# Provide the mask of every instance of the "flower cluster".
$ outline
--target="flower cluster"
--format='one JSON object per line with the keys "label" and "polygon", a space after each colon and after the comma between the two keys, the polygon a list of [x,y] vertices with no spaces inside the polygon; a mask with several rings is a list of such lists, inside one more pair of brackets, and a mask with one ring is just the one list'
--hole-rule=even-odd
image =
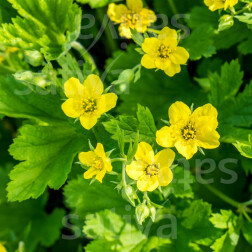
{"label": "flower cluster", "polygon": [[131,29],[135,30],[141,33],[143,33],[147,31],[147,27],[149,26],[156,21],[156,17],[154,12],[145,8],[143,8],[143,4],[142,0],[127,0],[127,6],[123,4],[119,4],[117,5],[113,3],[109,5],[107,13],[110,19],[114,22],[120,24],[119,28],[119,32],[121,37],[130,38],[132,37]]}
{"label": "flower cluster", "polygon": [[160,32],[158,38],[154,37],[150,38],[145,38],[145,39],[142,45],[142,50],[146,53],[142,58],[141,63],[145,68],[150,69],[154,68],[163,70],[167,75],[171,77],[180,72],[181,70],[180,65],[186,63],[189,57],[189,53],[182,47],[178,47],[178,39],[176,30],[165,27]]}
{"label": "flower cluster", "polygon": [[204,0],[204,2],[212,12],[213,11],[220,9],[225,9],[225,10],[231,7],[232,7],[237,4],[239,0]]}

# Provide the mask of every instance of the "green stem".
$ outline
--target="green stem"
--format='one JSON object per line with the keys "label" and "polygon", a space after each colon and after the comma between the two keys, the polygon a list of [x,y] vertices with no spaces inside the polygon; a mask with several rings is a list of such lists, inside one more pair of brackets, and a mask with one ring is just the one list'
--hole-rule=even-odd
{"label": "green stem", "polygon": [[239,208],[242,204],[232,199],[220,191],[208,184],[204,184],[204,185],[207,189],[213,193],[221,199],[227,203],[237,208]]}
{"label": "green stem", "polygon": [[250,222],[251,224],[252,220],[246,211],[246,210],[243,206],[241,209],[241,212],[245,217],[248,221],[249,222]]}
{"label": "green stem", "polygon": [[[104,45],[106,44],[106,47],[110,47],[110,51],[109,52],[111,55],[111,52],[116,51],[118,48],[117,44],[114,38],[112,37],[111,32],[109,28],[109,21],[106,25],[106,27],[103,27],[107,40],[107,41]],[[100,21],[102,25],[104,25],[103,22],[104,18],[106,14],[106,13],[103,8],[97,8],[96,11],[98,18]]]}
{"label": "green stem", "polygon": [[174,14],[178,14],[179,13],[176,6],[174,2],[174,0],[168,0],[168,4],[169,4],[173,13]]}
{"label": "green stem", "polygon": [[151,33],[154,33],[159,34],[161,32],[159,30],[155,30],[155,29],[148,28],[147,31]]}
{"label": "green stem", "polygon": [[126,187],[127,186],[126,179],[126,162],[124,162],[122,166],[122,178],[123,186]]}
{"label": "green stem", "polygon": [[114,158],[112,159],[111,160],[112,164],[114,162],[124,162],[127,160],[123,158]]}
{"label": "green stem", "polygon": [[75,41],[71,43],[72,47],[73,48],[78,51],[86,62],[90,63],[90,64],[92,67],[92,71],[96,70],[97,68],[95,63],[92,57],[88,52],[83,45],[78,42]]}

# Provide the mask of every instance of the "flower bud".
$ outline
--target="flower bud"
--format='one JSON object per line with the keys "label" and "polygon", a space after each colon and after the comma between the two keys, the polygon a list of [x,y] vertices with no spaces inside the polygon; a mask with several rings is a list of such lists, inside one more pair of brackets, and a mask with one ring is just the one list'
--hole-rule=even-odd
{"label": "flower bud", "polygon": [[223,15],[219,20],[219,24],[218,31],[222,31],[228,29],[232,27],[234,23],[233,17],[229,15]]}
{"label": "flower bud", "polygon": [[149,208],[150,212],[150,216],[153,222],[155,221],[156,217],[156,208],[154,206],[150,206]]}
{"label": "flower bud", "polygon": [[149,216],[150,212],[149,208],[144,204],[141,204],[137,206],[135,210],[137,220],[140,225],[142,225],[142,224],[148,216]]}
{"label": "flower bud", "polygon": [[41,53],[39,51],[33,50],[28,50],[26,51],[25,52],[25,60],[31,65],[35,67],[37,67],[41,65],[42,65],[43,61],[43,57]]}
{"label": "flower bud", "polygon": [[133,206],[135,207],[135,201],[134,201],[136,198],[137,197],[135,191],[132,187],[133,186],[128,185],[125,187],[123,187],[122,192],[122,197],[126,200]]}

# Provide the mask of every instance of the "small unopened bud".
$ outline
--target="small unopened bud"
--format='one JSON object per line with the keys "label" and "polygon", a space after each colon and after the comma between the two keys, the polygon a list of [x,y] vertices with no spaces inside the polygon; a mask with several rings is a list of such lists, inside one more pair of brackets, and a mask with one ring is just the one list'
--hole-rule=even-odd
{"label": "small unopened bud", "polygon": [[229,15],[223,15],[219,20],[219,25],[218,30],[221,31],[228,29],[232,27],[234,23],[233,17]]}
{"label": "small unopened bud", "polygon": [[148,216],[149,216],[150,212],[149,208],[144,204],[141,204],[137,206],[135,210],[137,220],[140,225],[142,225],[142,224]]}
{"label": "small unopened bud", "polygon": [[126,200],[133,206],[135,207],[135,200],[137,197],[137,196],[134,189],[133,190],[132,186],[128,185],[124,187],[123,186],[122,193],[122,197]]}
{"label": "small unopened bud", "polygon": [[41,65],[42,65],[43,61],[43,57],[42,55],[39,51],[33,50],[29,50],[25,51],[25,58],[27,62],[31,65],[35,67],[37,67]]}
{"label": "small unopened bud", "polygon": [[150,216],[153,222],[155,221],[156,217],[156,208],[154,206],[150,206],[149,208],[150,212]]}

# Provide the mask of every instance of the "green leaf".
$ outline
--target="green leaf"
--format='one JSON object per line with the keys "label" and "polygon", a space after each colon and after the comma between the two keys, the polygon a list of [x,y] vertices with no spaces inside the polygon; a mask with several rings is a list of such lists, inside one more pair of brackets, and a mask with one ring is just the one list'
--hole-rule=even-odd
{"label": "green leaf", "polygon": [[248,143],[244,143],[237,141],[238,142],[234,144],[234,145],[243,156],[248,158],[252,158],[252,146],[251,135],[249,135],[249,138]]}
{"label": "green leaf", "polygon": [[76,154],[86,145],[87,149],[88,142],[86,134],[82,136],[75,133],[74,128],[63,124],[59,126],[39,126],[25,125],[20,130],[20,135],[14,141],[10,148],[10,153],[16,160],[23,161],[19,164],[11,171],[10,176],[11,181],[8,185],[7,189],[8,193],[8,199],[11,201],[21,201],[30,198],[38,198],[43,193],[47,186],[53,189],[59,189],[64,184],[71,169],[73,160]]}
{"label": "green leaf", "polygon": [[193,60],[197,60],[201,58],[202,56],[207,58],[212,56],[212,55],[216,53],[215,47],[213,46],[214,40],[213,41],[214,32],[213,28],[210,26],[206,24],[202,24],[196,27],[187,38],[182,41],[182,46],[186,48],[188,51],[190,55],[190,59]]}
{"label": "green leaf", "polygon": [[115,190],[115,185],[106,182],[109,178],[106,177],[110,175],[106,175],[101,185],[97,180],[95,183],[90,184],[90,181],[84,179],[82,176],[75,180],[71,180],[64,188],[64,194],[66,199],[66,203],[72,208],[73,208],[78,215],[83,218],[89,213],[100,211],[106,209],[114,209],[118,212],[124,212],[127,204],[122,198],[120,194]]}
{"label": "green leaf", "polygon": [[124,138],[125,142],[135,141],[137,135],[137,131],[139,131],[139,135],[140,141],[145,141],[151,143],[155,142],[156,132],[156,128],[154,119],[150,111],[146,106],[146,108],[138,104],[137,119],[131,116],[119,116],[118,119],[111,119],[110,121],[103,123],[106,130],[111,134],[113,139],[117,140],[119,139],[119,135],[117,129],[117,127],[124,131]]}
{"label": "green leaf", "polygon": [[235,16],[234,17],[239,20],[239,21],[244,23],[249,24],[251,25],[252,23],[252,13],[243,13],[243,15]]}
{"label": "green leaf", "polygon": [[45,57],[49,60],[57,59],[62,54],[66,53],[71,47],[71,43],[78,38],[80,32],[81,16],[81,9],[75,4],[73,4],[73,0],[43,0],[39,1],[27,0],[20,1],[16,0],[8,0],[18,12],[21,17],[19,16],[12,20],[13,24],[3,24],[0,30],[0,39],[3,44],[7,46],[13,46],[27,50],[37,50],[44,54]]}
{"label": "green leaf", "polygon": [[191,203],[189,208],[185,209],[182,214],[182,217],[186,218],[182,223],[182,225],[188,229],[193,229],[198,227],[196,226],[201,226],[203,222],[204,223],[206,224],[208,221],[209,223],[208,219],[211,213],[211,205],[208,203],[201,200],[196,200]]}
{"label": "green leaf", "polygon": [[66,117],[62,111],[61,106],[62,102],[57,94],[55,86],[53,85],[51,90],[45,90],[39,87],[34,88],[36,92],[29,87],[17,81],[12,77],[5,78],[1,78],[0,85],[0,94],[1,98],[0,103],[0,113],[11,117],[24,118],[38,120],[48,123],[61,123],[66,120]]}
{"label": "green leaf", "polygon": [[155,142],[156,134],[157,129],[156,128],[154,119],[151,112],[150,111],[147,107],[144,107],[140,105],[138,105],[137,117],[139,122],[139,133],[142,135],[144,135],[144,140],[147,142]]}
{"label": "green leaf", "polygon": [[0,224],[1,228],[0,235],[0,240],[4,240],[7,241],[7,248],[11,248],[7,251],[15,251],[18,245],[18,241],[23,241],[27,252],[31,252],[36,251],[38,244],[48,247],[52,245],[60,236],[60,231],[62,227],[62,219],[66,212],[62,209],[54,209],[50,214],[44,213],[44,207],[47,201],[47,197],[42,197],[35,201],[31,200],[20,203],[5,203],[1,205],[0,212]]}
{"label": "green leaf", "polygon": [[116,247],[115,251],[125,252],[128,251],[133,251],[136,246],[144,240],[146,239],[146,236],[139,231],[136,227],[128,223],[120,216],[108,210],[106,210],[101,212],[87,216],[86,219],[85,225],[83,229],[88,238],[107,240],[110,245],[112,241]]}
{"label": "green leaf", "polygon": [[238,242],[240,234],[240,219],[230,210],[222,210],[221,209],[220,214],[212,214],[212,216],[210,220],[216,228],[223,229],[227,229],[227,230],[220,238],[216,239],[215,243],[211,246],[211,248],[218,252],[222,252],[226,251],[230,252],[234,251]]}
{"label": "green leaf", "polygon": [[247,222],[249,221],[244,220],[243,222],[242,229],[243,236],[245,237],[246,241],[252,245],[252,223]]}
{"label": "green leaf", "polygon": [[240,71],[240,66],[238,62],[233,60],[229,65],[227,62],[222,66],[221,70],[221,74],[219,76],[217,73],[213,74],[210,78],[211,88],[211,94],[209,98],[210,101],[215,107],[220,108],[224,105],[225,105],[225,102],[231,99],[235,96],[239,89],[242,83],[243,74],[244,73]]}
{"label": "green leaf", "polygon": [[68,54],[61,57],[57,60],[59,64],[61,67],[61,69],[59,69],[59,73],[62,75],[63,83],[65,83],[69,78],[74,77],[80,80],[81,83],[85,82],[84,81],[84,77],[82,71],[81,71],[77,61],[76,60],[69,52]]}
{"label": "green leaf", "polygon": [[233,224],[231,225],[236,225],[237,218],[233,213],[231,210],[222,210],[221,208],[220,213],[214,214],[212,214],[212,218],[211,216],[210,220],[216,228],[223,229],[227,229],[229,226],[230,221]]}

